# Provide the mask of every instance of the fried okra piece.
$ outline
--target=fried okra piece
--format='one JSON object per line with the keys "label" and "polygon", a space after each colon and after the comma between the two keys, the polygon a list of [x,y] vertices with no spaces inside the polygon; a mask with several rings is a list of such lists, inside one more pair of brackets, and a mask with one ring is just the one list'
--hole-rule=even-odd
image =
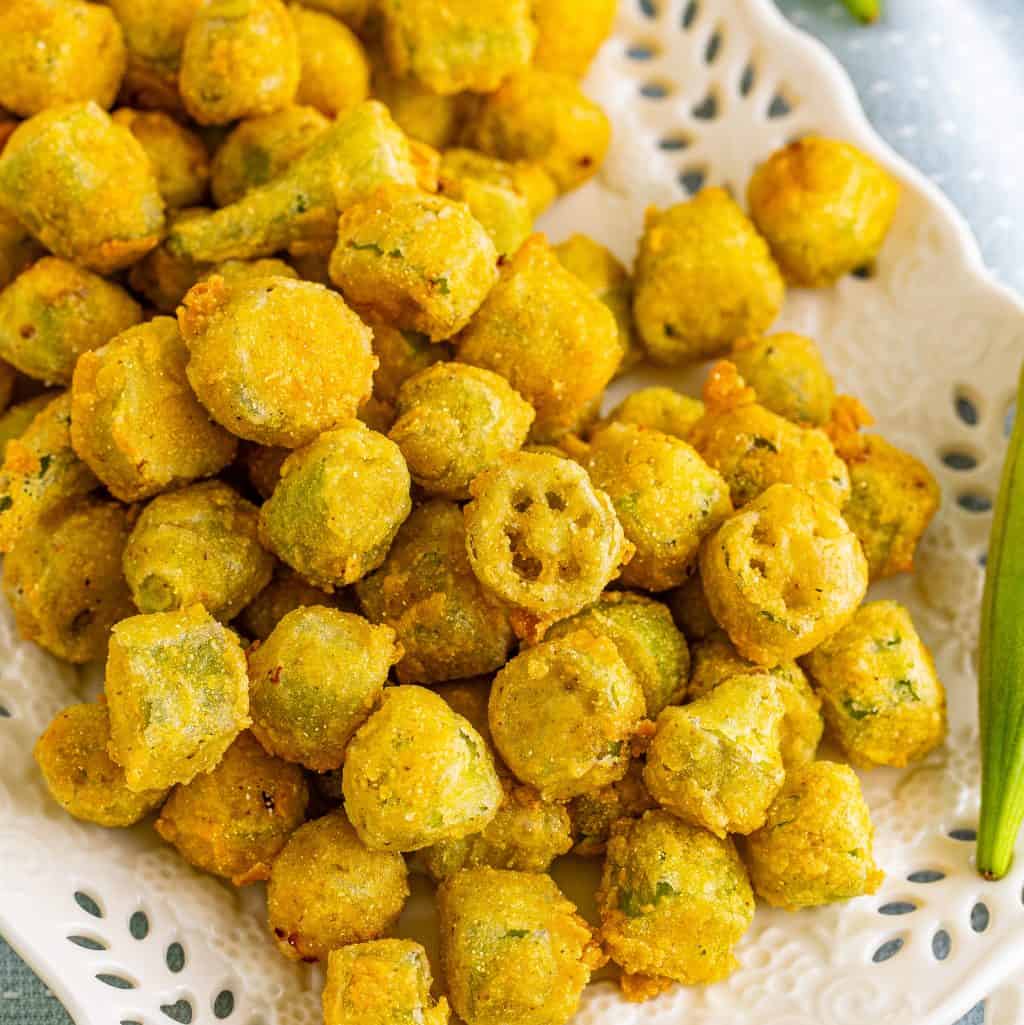
{"label": "fried okra piece", "polygon": [[347,750],[343,772],[343,790],[348,814],[360,838],[374,850],[415,851],[447,839],[457,839],[479,832],[493,819],[501,803],[503,791],[488,747],[468,720],[454,712],[442,698],[423,687],[404,686],[388,687],[378,708],[354,736]]}
{"label": "fried okra piece", "polygon": [[300,77],[300,54],[298,38],[287,9],[281,0],[208,0],[197,11],[185,35],[179,77],[181,98],[191,118],[203,125],[226,124],[237,119],[272,113],[288,106],[295,100]]}
{"label": "fried okra piece", "polygon": [[108,710],[104,704],[74,704],[56,715],[36,742],[33,753],[51,797],[67,812],[76,818],[107,827],[127,827],[135,824],[160,805],[168,792],[164,789],[133,791],[127,787],[123,770],[111,760],[107,750],[110,734]]}
{"label": "fried okra piece", "polygon": [[475,478],[470,488],[473,499],[464,509],[467,551],[472,570],[486,590],[513,608],[513,624],[521,635],[544,631],[542,627],[572,614],[597,600],[632,552],[606,493],[594,487],[583,468],[567,458],[549,454],[519,452]]}
{"label": "fried okra piece", "polygon": [[152,164],[160,193],[168,209],[195,206],[204,200],[210,177],[210,163],[207,149],[199,137],[166,113],[159,111],[150,112],[122,107],[112,115],[114,121],[128,128],[143,147]]}
{"label": "fried okra piece", "polygon": [[567,1025],[577,1009],[583,989],[603,959],[587,924],[548,875],[481,868],[459,871],[438,890],[442,956],[450,999],[456,1013],[469,1025]]}
{"label": "fried okra piece", "polygon": [[124,74],[126,59],[122,29],[113,13],[104,5],[78,0],[8,0],[0,11],[0,37],[5,41],[0,56],[0,106],[25,119],[47,108],[78,102],[94,101],[101,107],[110,108],[117,94]]}
{"label": "fried okra piece", "polygon": [[803,670],[794,662],[785,662],[767,670],[743,658],[736,650],[723,631],[719,630],[692,648],[693,661],[688,691],[689,699],[697,699],[711,692],[720,684],[734,676],[761,673],[770,674],[785,711],[781,727],[781,757],[787,771],[814,758],[823,733],[822,702],[811,686]]}
{"label": "fried okra piece", "polygon": [[44,253],[44,249],[33,237],[30,231],[7,209],[0,207],[0,288],[4,288]]}
{"label": "fried okra piece", "polygon": [[765,336],[741,339],[734,344],[729,358],[748,385],[754,389],[759,403],[771,411],[795,423],[822,426],[829,421],[835,397],[834,383],[814,342],[805,336],[788,331]]}
{"label": "fried okra piece", "polygon": [[847,272],[870,265],[876,258],[894,218],[901,190],[898,182],[878,163],[850,143],[810,135],[776,151],[756,169],[749,183],[747,196],[752,218],[769,245],[783,273],[791,284],[814,287],[828,285]]}
{"label": "fried okra piece", "polygon": [[307,0],[302,6],[327,13],[341,20],[355,31],[371,28],[365,24],[371,12],[372,0]]}
{"label": "fried okra piece", "polygon": [[366,99],[369,93],[370,65],[362,45],[349,27],[330,15],[293,3],[289,8],[298,43],[301,70],[295,102],[315,108],[328,117],[333,118]]}
{"label": "fried okra piece", "polygon": [[302,155],[281,167],[280,172],[261,185],[250,187],[243,197],[217,211],[172,225],[168,240],[170,250],[177,255],[208,262],[266,256],[299,243],[330,246],[336,237],[339,212],[385,183],[417,185],[417,170],[408,141],[391,119],[382,103],[368,100],[344,114],[315,138]]}
{"label": "fried okra piece", "polygon": [[693,427],[701,418],[705,411],[703,402],[666,387],[652,386],[631,392],[602,420],[597,423],[592,431],[595,433],[611,423],[627,424],[663,433],[687,441]]}
{"label": "fried okra piece", "polygon": [[611,31],[617,6],[615,0],[533,0],[533,16],[539,32],[533,62],[535,67],[552,72],[557,72],[582,77]]}
{"label": "fried okra piece", "polygon": [[402,683],[434,683],[492,672],[504,664],[515,639],[505,609],[486,594],[471,569],[466,549],[466,533],[461,509],[454,503],[434,499],[416,508],[401,527],[381,568],[357,583],[356,592],[364,612],[372,622],[385,624],[395,630],[404,653],[395,670]]}
{"label": "fried okra piece", "polygon": [[341,809],[298,827],[272,865],[267,895],[270,928],[277,941],[278,949],[288,958],[309,961],[325,960],[330,952],[345,946],[378,938],[396,922],[409,895],[406,865],[400,854],[366,848]]}
{"label": "fried okra piece", "polygon": [[844,518],[859,540],[867,557],[871,579],[875,580],[911,570],[917,546],[939,506],[941,495],[938,484],[927,466],[911,454],[894,446],[878,434],[861,435],[860,445],[847,454],[851,485],[850,495],[842,509]]}
{"label": "fried okra piece", "polygon": [[105,691],[111,722],[110,756],[125,770],[128,788],[137,791],[186,783],[215,767],[241,731],[250,726],[248,691],[245,656],[237,637],[197,605],[179,611],[132,616],[121,621],[112,629],[106,666]]}
{"label": "fried okra piece", "polygon": [[50,383],[70,384],[76,360],[83,351],[100,347],[116,335],[142,320],[142,310],[138,303],[120,286],[60,258],[44,257],[22,272],[0,295],[0,356],[28,376]]}
{"label": "fried okra piece", "polygon": [[454,711],[468,720],[478,732],[492,753],[496,769],[502,778],[507,778],[509,774],[508,769],[501,763],[491,736],[488,715],[488,706],[491,683],[491,677],[484,675],[468,678],[461,678],[439,684],[431,689],[445,700]]}
{"label": "fried okra piece", "polygon": [[[1,466],[9,442],[22,436],[39,412],[47,406],[54,398],[56,393],[52,391],[46,391],[30,399],[8,407],[0,416],[0,464]],[[0,496],[0,504],[2,504],[2,496]]]}
{"label": "fried okra piece", "polygon": [[611,133],[610,123],[603,110],[582,92],[576,80],[568,74],[531,68],[509,76],[496,91],[482,100],[477,117],[466,128],[466,143],[485,153],[509,161],[525,160],[539,164],[555,182],[560,193],[568,192],[581,185],[596,173],[608,149]]}
{"label": "fried okra piece", "polygon": [[469,486],[476,476],[497,463],[503,456],[518,451],[526,440],[535,415],[533,408],[499,375],[487,370],[456,362],[438,363],[408,379],[401,387],[396,408],[397,418],[388,435],[402,450],[414,482],[429,494],[462,501],[470,497]]}
{"label": "fried okra piece", "polygon": [[561,264],[578,278],[609,308],[616,320],[621,356],[619,373],[623,373],[641,361],[643,357],[633,322],[632,307],[632,282],[628,271],[610,250],[583,234],[575,234],[553,248]]}
{"label": "fried okra piece", "polygon": [[695,571],[682,586],[662,596],[668,605],[676,623],[690,642],[706,639],[720,629],[708,606],[700,574]]}
{"label": "fried okra piece", "polygon": [[337,293],[321,285],[283,277],[245,279],[232,282],[216,276],[191,288],[178,312],[178,323],[190,356],[186,373],[194,392],[215,420],[236,435],[261,444],[293,448],[310,442],[322,432],[353,417],[361,402],[370,395],[376,360],[372,353],[370,331]]}
{"label": "fried okra piece", "polygon": [[624,819],[613,826],[598,901],[601,917],[601,937],[610,956],[626,972],[620,983],[627,999],[645,999],[675,982],[693,986],[719,981],[729,976],[739,965],[732,950],[751,924],[756,906],[747,873],[731,839],[717,837],[705,830],[681,821],[664,810],[648,811],[641,819]]}
{"label": "fried okra piece", "polygon": [[378,400],[392,407],[397,402],[400,389],[406,380],[434,365],[452,358],[450,349],[445,343],[433,343],[424,335],[414,331],[400,330],[370,314],[364,314],[364,318],[373,335],[372,343],[373,351],[379,362],[373,377],[373,393]]}
{"label": "fried okra piece", "polygon": [[784,282],[767,246],[735,201],[722,188],[706,188],[693,198],[662,211],[648,210],[635,267],[633,311],[639,333],[652,360],[663,365],[677,365],[721,355],[739,338],[759,334],[769,327],[781,309],[784,295]]}
{"label": "fried okra piece", "polygon": [[757,402],[753,390],[745,386],[734,365],[728,362],[722,362],[713,367],[704,390],[706,413],[691,431],[689,440],[708,464],[720,472],[729,485],[733,503],[739,509],[773,484],[783,483],[797,486],[841,508],[850,495],[850,474],[824,430],[796,425]]}
{"label": "fried okra piece", "polygon": [[271,580],[240,613],[237,623],[245,634],[257,640],[266,641],[280,621],[290,612],[310,606],[325,606],[332,609],[338,603],[320,589],[311,585],[289,567],[278,564]]}
{"label": "fried okra piece", "polygon": [[566,800],[623,778],[631,758],[631,740],[638,730],[645,711],[644,691],[612,640],[579,629],[527,649],[511,660],[494,678],[489,701],[489,721],[494,742],[503,759],[518,779],[536,788],[545,799]]}
{"label": "fried okra piece", "polygon": [[403,939],[385,939],[350,945],[329,953],[323,1000],[324,1025],[448,1025],[450,1018],[447,1000],[442,996],[435,1002],[431,995],[432,976],[426,952],[418,943]]}
{"label": "fried okra piece", "polygon": [[482,4],[469,0],[380,0],[377,6],[382,22],[384,47],[391,70],[395,75],[412,77],[436,93],[446,95],[466,91],[492,93],[511,72],[525,68],[530,62],[536,37],[528,0],[508,0],[501,4]]}
{"label": "fried okra piece", "polygon": [[568,805],[575,844],[573,853],[586,858],[594,858],[604,855],[613,824],[622,818],[638,818],[645,812],[658,807],[643,781],[644,761],[633,759],[623,779],[593,791],[577,796]]}
{"label": "fried okra piece", "polygon": [[157,244],[164,227],[164,206],[153,169],[144,149],[127,128],[114,122],[98,105],[92,102],[49,108],[19,125],[0,154],[0,201],[53,253],[101,274],[108,274],[134,263]]}
{"label": "fried okra piece", "polygon": [[122,28],[127,55],[127,66],[123,83],[123,94],[133,103],[147,109],[163,109],[175,114],[183,112],[178,86],[178,76],[182,51],[187,30],[204,0],[107,0]]}
{"label": "fried okra piece", "polygon": [[728,485],[722,475],[706,463],[692,446],[677,438],[628,424],[613,424],[595,434],[580,458],[595,485],[608,493],[627,538],[636,548],[634,556],[620,573],[623,584],[653,591],[663,591],[682,584],[693,569],[701,541],[733,512]]}
{"label": "fried okra piece", "polygon": [[868,581],[867,564],[859,543],[834,506],[789,485],[777,483],[726,521],[707,542],[701,552],[701,573],[710,610],[742,656],[760,665],[772,666],[804,656],[842,628],[853,616],[865,593]]}
{"label": "fried okra piece", "polygon": [[241,467],[249,483],[262,499],[269,499],[280,480],[281,467],[293,450],[275,446],[263,446],[250,442],[243,442],[239,447],[236,464]]}
{"label": "fried okra piece", "polygon": [[211,166],[211,190],[216,204],[221,207],[227,206],[242,198],[247,192],[276,178],[307,152],[314,142],[330,125],[329,120],[314,107],[297,105],[274,113],[241,121],[230,133],[214,154]]}
{"label": "fried okra piece", "polygon": [[434,881],[443,881],[463,869],[483,867],[529,872],[546,872],[555,858],[566,854],[573,844],[569,814],[563,804],[542,799],[533,788],[506,783],[504,799],[496,815],[481,832],[455,840],[444,840],[420,852],[419,860]]}
{"label": "fried okra piece", "polygon": [[354,583],[381,565],[398,530],[411,511],[410,478],[399,448],[386,438],[355,421],[320,435],[315,441],[291,454],[282,466],[280,483],[260,511],[260,537],[264,544],[305,578],[329,593],[336,587]]}
{"label": "fried okra piece", "polygon": [[[194,261],[172,252],[165,239],[147,253],[131,267],[128,273],[128,281],[132,289],[144,298],[160,313],[173,314],[186,293],[212,265]],[[167,223],[170,229],[180,222],[204,216],[209,211],[201,206],[168,211]]]}
{"label": "fried okra piece", "polygon": [[186,374],[187,350],[173,318],[159,317],[121,333],[100,349],[83,353],[76,366],[71,389],[71,439],[75,450],[117,498],[134,502],[190,481],[215,474],[233,459],[237,444],[234,437],[213,421],[190,389]]}
{"label": "fried okra piece", "polygon": [[554,625],[545,633],[545,639],[551,640],[585,629],[594,635],[610,639],[644,691],[647,718],[653,719],[668,705],[680,702],[686,690],[690,661],[686,640],[674,624],[668,609],[660,603],[643,595],[626,592],[607,592],[594,604],[573,616]]}
{"label": "fried okra piece", "polygon": [[136,606],[142,613],[166,612],[200,603],[222,623],[234,618],[269,582],[274,568],[274,557],[260,545],[257,535],[258,509],[221,481],[206,481],[155,497],[145,508],[133,528],[124,553],[124,570]]}
{"label": "fried okra piece", "polygon": [[250,732],[240,734],[213,770],[173,789],[154,826],[158,834],[177,849],[187,862],[200,869],[230,879],[237,887],[270,878],[270,865],[295,830],[304,822],[309,795],[307,783],[300,768],[267,754]]}
{"label": "fried okra piece", "polygon": [[857,776],[849,766],[827,761],[813,761],[789,773],[784,786],[770,808],[764,827],[746,839],[745,856],[756,893],[770,905],[792,910],[826,904],[876,892],[885,875],[873,862],[873,827]]}
{"label": "fried okra piece", "polygon": [[340,768],[352,735],[367,720],[381,696],[390,668],[401,655],[401,647],[395,643],[395,633],[389,626],[374,626],[360,616],[319,605],[297,608],[284,616],[264,642],[254,647],[249,654],[250,698],[253,732],[268,751],[290,762],[297,762],[317,772]]}
{"label": "fried okra piece", "polygon": [[946,731],[946,705],[944,687],[937,677],[932,657],[917,632],[907,609],[895,601],[876,601],[862,606],[844,628],[806,657],[805,665],[823,701],[824,713],[831,732],[852,764],[863,767],[886,765],[902,767],[921,758],[943,741]]}
{"label": "fried okra piece", "polygon": [[117,504],[84,499],[54,509],[23,530],[3,562],[3,589],[12,608],[19,633],[59,657],[78,664],[102,657],[106,652],[109,633],[114,624],[135,612],[120,564],[130,527],[128,510]]}
{"label": "fried okra piece", "polygon": [[531,234],[534,218],[554,200],[555,185],[544,170],[537,165],[521,161],[512,163],[468,149],[454,148],[443,152],[439,175],[439,191],[449,198],[464,202],[490,236],[498,253],[507,256],[513,255]]}
{"label": "fried okra piece", "polygon": [[610,311],[577,277],[563,267],[543,236],[531,236],[513,257],[504,263],[498,280],[457,343],[457,359],[500,374],[537,410],[532,436],[534,441],[553,441],[577,427],[585,419],[618,369],[622,354],[616,322]]}
{"label": "fried okra piece", "polygon": [[395,121],[409,138],[441,150],[454,143],[461,122],[462,106],[458,95],[441,95],[421,84],[417,79],[394,75],[385,63],[376,63],[372,73],[372,94],[386,105]]}
{"label": "fried okra piece", "polygon": [[329,271],[332,280],[356,308],[367,310],[398,328],[421,332],[436,342],[452,337],[468,323],[497,279],[497,254],[489,236],[464,205],[414,188],[393,186],[380,189],[369,198],[349,207],[340,217],[337,242],[330,259]]}
{"label": "fried okra piece", "polygon": [[732,675],[709,693],[685,706],[668,708],[658,718],[657,729],[649,749],[644,778],[651,795],[673,814],[722,838],[731,833],[748,834],[763,825],[767,809],[783,783],[785,773],[781,756],[782,725],[785,709],[772,677],[766,674]]}
{"label": "fried okra piece", "polygon": [[89,467],[80,459],[72,447],[71,430],[71,397],[65,392],[49,401],[19,437],[8,441],[0,477],[0,551],[9,552],[19,537],[48,513],[97,489],[100,483]]}

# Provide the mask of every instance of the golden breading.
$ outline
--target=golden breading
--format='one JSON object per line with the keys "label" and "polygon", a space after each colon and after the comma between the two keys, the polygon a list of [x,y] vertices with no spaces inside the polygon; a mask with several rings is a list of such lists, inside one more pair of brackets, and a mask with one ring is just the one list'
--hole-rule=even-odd
{"label": "golden breading", "polygon": [[631,758],[631,742],[639,728],[645,712],[644,691],[612,641],[581,629],[522,651],[496,675],[489,698],[489,720],[493,740],[504,761],[519,780],[536,788],[545,799],[566,800],[623,778]]}
{"label": "golden breading", "polygon": [[226,124],[237,119],[272,113],[290,105],[295,99],[300,76],[300,53],[297,35],[287,9],[281,0],[208,0],[197,11],[185,35],[179,77],[181,98],[190,116],[201,125]]}
{"label": "golden breading", "polygon": [[544,70],[582,77],[601,46],[611,31],[617,7],[616,0],[533,0],[533,16],[539,31],[533,65]]}
{"label": "golden breading", "polygon": [[287,458],[281,469],[281,479],[270,499],[260,509],[260,537],[264,544],[310,582],[330,593],[336,587],[353,583],[381,565],[398,530],[411,511],[410,478],[399,448],[386,438],[355,421],[325,433]]}
{"label": "golden breading", "polygon": [[295,830],[303,823],[310,792],[300,768],[268,755],[249,732],[240,734],[213,770],[173,789],[155,824],[156,832],[195,867],[229,879],[238,887],[270,877],[270,865]]}
{"label": "golden breading", "polygon": [[98,348],[118,334],[142,320],[142,309],[128,292],[116,284],[60,258],[44,257],[22,272],[0,295],[0,356],[27,375],[50,384],[69,384],[78,358],[84,351]]}
{"label": "golden breading", "polygon": [[411,140],[422,142],[440,151],[455,141],[462,119],[464,106],[459,95],[440,95],[422,84],[416,79],[393,74],[385,62],[375,62],[372,71],[372,95],[386,105],[395,121]]}
{"label": "golden breading", "polygon": [[342,809],[298,827],[273,863],[267,893],[269,925],[280,951],[289,959],[309,961],[326,960],[330,952],[344,946],[378,938],[396,922],[409,895],[406,866],[401,854],[370,850],[359,839]]}
{"label": "golden breading", "polygon": [[640,335],[650,357],[660,364],[675,365],[723,355],[738,338],[763,332],[772,324],[783,303],[784,283],[764,241],[728,193],[719,188],[706,188],[693,198],[662,211],[648,210],[635,267],[633,312]]}
{"label": "golden breading", "polygon": [[456,839],[481,831],[496,815],[504,794],[487,745],[468,721],[456,713],[441,697],[420,686],[387,687],[380,705],[352,739],[346,755],[343,773],[343,789],[347,812],[360,837],[371,849],[408,852],[423,849],[446,839]]}
{"label": "golden breading", "polygon": [[710,537],[701,551],[701,573],[710,610],[741,654],[755,663],[770,667],[805,655],[841,629],[851,619],[864,596],[868,581],[867,564],[859,543],[834,506],[788,484],[775,484],[731,517]]}
{"label": "golden breading", "polygon": [[373,626],[362,617],[318,604],[295,609],[284,616],[265,641],[249,650],[250,704],[254,734],[269,752],[318,772],[341,767],[349,740],[370,715],[381,696],[390,668],[402,654],[390,626]]}
{"label": "golden breading", "polygon": [[455,503],[433,499],[417,507],[402,525],[380,569],[358,582],[355,589],[364,612],[373,622],[386,624],[395,630],[404,653],[395,670],[400,682],[433,684],[448,679],[458,679],[494,671],[504,665],[515,638],[505,609],[486,594],[470,568],[462,511]]}
{"label": "golden breading", "polygon": [[338,607],[346,611],[354,611],[353,604],[346,593],[328,595],[306,581],[290,567],[279,563],[276,567],[272,579],[240,613],[236,623],[247,636],[260,641],[266,641],[280,621],[289,613],[297,609],[317,605],[332,608]]}
{"label": "golden breading", "polygon": [[212,420],[191,389],[186,376],[188,351],[173,318],[158,317],[121,333],[100,349],[84,352],[76,365],[71,388],[71,441],[75,450],[117,498],[134,502],[202,477],[212,476],[232,461],[238,444],[233,436]]}
{"label": "golden breading", "polygon": [[185,783],[214,768],[240,732],[250,725],[245,656],[237,637],[197,605],[173,612],[134,616],[121,620],[112,630],[106,667],[105,692],[111,723],[110,756],[124,769],[129,789],[139,791]]}
{"label": "golden breading", "polygon": [[127,787],[123,770],[111,760],[107,750],[110,734],[108,710],[104,704],[75,704],[58,713],[37,741],[32,752],[51,796],[68,813],[81,820],[108,827],[127,827],[135,824],[161,804],[168,792],[162,788],[135,792]]}
{"label": "golden breading", "polygon": [[811,135],[776,151],[756,169],[750,181],[747,196],[752,219],[769,244],[780,267],[791,284],[813,287],[827,285],[846,273],[873,263],[895,216],[901,189],[899,183],[881,166],[852,144]]}
{"label": "golden breading", "polygon": [[574,841],[573,853],[586,858],[596,858],[605,854],[612,827],[619,819],[638,818],[645,812],[659,807],[643,782],[644,760],[634,758],[622,779],[574,798],[568,804]]}
{"label": "golden breading", "polygon": [[946,705],[944,688],[936,675],[933,659],[917,632],[906,608],[894,601],[877,601],[863,605],[844,628],[806,657],[804,663],[821,696],[827,725],[852,763],[864,767],[888,765],[901,767],[924,756],[943,741],[946,731]]}
{"label": "golden breading", "polygon": [[603,419],[594,426],[593,433],[612,423],[630,424],[663,433],[687,441],[693,426],[704,416],[705,408],[703,402],[669,388],[653,386],[632,391]]}
{"label": "golden breading", "polygon": [[366,99],[369,93],[370,67],[367,56],[358,38],[348,26],[330,15],[293,3],[288,7],[298,43],[301,70],[295,103],[312,107],[328,117],[333,118]]}
{"label": "golden breading", "polygon": [[885,875],[875,865],[872,852],[873,828],[857,777],[850,767],[827,761],[814,761],[789,773],[783,788],[771,806],[764,827],[746,840],[745,857],[757,895],[773,906],[792,910],[826,904],[876,892]]}

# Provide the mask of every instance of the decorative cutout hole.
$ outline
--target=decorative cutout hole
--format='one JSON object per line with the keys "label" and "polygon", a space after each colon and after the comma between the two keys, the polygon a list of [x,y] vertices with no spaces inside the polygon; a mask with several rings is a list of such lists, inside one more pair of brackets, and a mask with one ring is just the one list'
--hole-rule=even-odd
{"label": "decorative cutout hole", "polygon": [[70,942],[75,945],[88,950],[96,951],[100,951],[108,949],[108,945],[102,941],[92,937],[80,935],[72,935],[67,937]]}
{"label": "decorative cutout hole", "polygon": [[872,956],[873,963],[882,963],[894,957],[904,946],[904,940],[901,938],[894,938],[884,943],[876,949]]}
{"label": "decorative cutout hole", "polygon": [[626,54],[629,59],[637,61],[648,61],[658,56],[659,50],[655,43],[647,42],[638,42],[629,46],[626,51]]}
{"label": "decorative cutout hole", "polygon": [[683,189],[690,195],[694,195],[700,191],[704,184],[706,179],[706,173],[704,169],[700,168],[692,168],[683,172],[679,175],[678,180]]}
{"label": "decorative cutout hole", "polygon": [[976,829],[964,827],[951,830],[948,835],[953,839],[964,842],[974,842],[977,838],[977,833]]}
{"label": "decorative cutout hole", "polygon": [[12,717],[9,709],[4,705],[0,702],[0,719],[8,718]]}
{"label": "decorative cutout hole", "polygon": [[979,934],[985,932],[989,925],[991,918],[990,912],[987,906],[984,902],[978,902],[973,907],[971,911],[970,918],[971,927],[974,932]]}
{"label": "decorative cutout hole", "polygon": [[984,570],[987,566],[987,551],[983,551],[978,554],[977,559],[979,566]]}
{"label": "decorative cutout hole", "polygon": [[665,137],[660,140],[658,144],[660,149],[667,152],[677,152],[687,149],[692,143],[692,137],[681,133]]}
{"label": "decorative cutout hole", "polygon": [[656,17],[658,13],[658,9],[657,6],[653,0],[638,0],[638,5],[641,12],[644,16],[652,19]]}
{"label": "decorative cutout hole", "polygon": [[664,81],[654,80],[642,85],[640,89],[641,95],[648,99],[665,99],[672,91],[672,87],[670,83]]}
{"label": "decorative cutout hole", "polygon": [[958,390],[954,395],[954,406],[957,417],[967,426],[974,427],[980,423],[980,414],[978,402],[964,390]]}
{"label": "decorative cutout hole", "polygon": [[945,878],[945,873],[939,870],[929,870],[919,870],[912,873],[907,876],[909,882],[921,884],[928,884],[940,881]]}
{"label": "decorative cutout hole", "polygon": [[965,492],[958,495],[956,499],[957,505],[962,509],[971,513],[986,513],[991,511],[993,504],[991,498],[983,494],[976,492]]}
{"label": "decorative cutout hole", "polygon": [[790,114],[793,110],[795,106],[794,102],[786,96],[784,91],[781,89],[775,93],[769,104],[767,111],[768,118],[773,119],[780,119]]}
{"label": "decorative cutout hole", "polygon": [[917,910],[917,905],[908,901],[898,901],[887,903],[879,907],[878,912],[883,915],[890,916],[899,916],[911,913]]}
{"label": "decorative cutout hole", "polygon": [[699,0],[689,0],[684,10],[681,23],[684,30],[689,30],[693,25],[700,11],[700,5]]}
{"label": "decorative cutout hole", "polygon": [[193,1009],[191,1003],[185,999],[179,999],[176,1003],[168,1005],[161,1005],[160,1010],[170,1019],[180,1025],[191,1025],[193,1018]]}
{"label": "decorative cutout hole", "polygon": [[131,1021],[127,1020],[122,1020],[118,1025],[143,1025],[140,1022],[132,1020]]}
{"label": "decorative cutout hole", "polygon": [[721,51],[724,35],[721,27],[716,27],[705,48],[704,59],[706,64],[711,65],[716,59]]}
{"label": "decorative cutout hole", "polygon": [[1003,422],[1003,432],[1005,437],[1009,438],[1012,432],[1014,424],[1016,411],[1016,400],[1012,398],[1004,413]]}
{"label": "decorative cutout hole", "polygon": [[96,899],[89,894],[82,891],[76,891],[73,897],[80,908],[90,915],[97,918],[104,918],[104,913],[101,906]]}
{"label": "decorative cutout hole", "polygon": [[147,915],[142,910],[134,912],[129,920],[129,931],[133,938],[137,940],[143,940],[148,936],[149,930],[149,921]]}
{"label": "decorative cutout hole", "polygon": [[745,97],[751,93],[756,82],[756,69],[753,63],[748,63],[745,67],[740,78],[738,90],[740,96]]}
{"label": "decorative cutout hole", "polygon": [[123,990],[133,989],[137,988],[137,983],[122,976],[109,973],[99,973],[94,977],[99,981],[110,987]]}
{"label": "decorative cutout hole", "polygon": [[952,943],[949,933],[945,929],[941,929],[934,934],[931,944],[932,953],[936,960],[943,961],[948,957],[951,951]]}
{"label": "decorative cutout hole", "polygon": [[180,943],[174,942],[168,946],[165,956],[165,961],[168,969],[173,973],[180,973],[184,967],[186,962],[186,958],[184,949]]}
{"label": "decorative cutout hole", "polygon": [[233,1013],[234,1007],[234,994],[229,990],[223,990],[218,995],[214,1003],[213,1010],[215,1017],[220,1020],[226,1019]]}
{"label": "decorative cutout hole", "polygon": [[694,118],[701,120],[712,120],[717,117],[719,108],[718,100],[716,96],[713,92],[709,92],[697,105],[693,107],[691,112]]}
{"label": "decorative cutout hole", "polygon": [[978,464],[978,459],[974,454],[964,449],[948,449],[942,453],[941,458],[944,465],[951,469],[958,471],[967,471],[975,469]]}
{"label": "decorative cutout hole", "polygon": [[875,266],[872,264],[866,264],[854,269],[851,273],[853,276],[861,280],[871,280],[875,274]]}

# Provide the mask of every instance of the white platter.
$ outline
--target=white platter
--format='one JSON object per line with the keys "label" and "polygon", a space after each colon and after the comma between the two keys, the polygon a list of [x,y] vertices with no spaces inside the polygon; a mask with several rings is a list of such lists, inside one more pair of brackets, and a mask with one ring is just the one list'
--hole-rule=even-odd
{"label": "white platter", "polygon": [[[587,87],[613,117],[616,140],[600,178],[562,202],[542,225],[556,240],[575,230],[590,233],[630,259],[646,205],[674,203],[699,181],[730,185],[740,197],[753,166],[777,146],[811,130],[852,140],[887,163],[906,185],[899,216],[871,280],[849,277],[832,290],[790,293],[780,324],[816,336],[841,387],[865,400],[883,432],[927,461],[941,481],[946,500],[920,555],[918,575],[887,588],[910,605],[950,691],[951,731],[947,747],[909,771],[868,773],[864,786],[878,829],[876,854],[888,877],[878,895],[818,911],[789,914],[761,910],[738,952],[743,966],[729,981],[706,990],[678,988],[649,1005],[626,1005],[607,982],[588,989],[576,1025],[875,1025],[946,1025],[1024,967],[1024,856],[1007,880],[986,884],[973,872],[971,834],[979,807],[974,663],[983,554],[1024,338],[1024,306],[987,276],[968,230],[944,197],[888,149],[867,125],[849,81],[823,48],[788,25],[768,0],[623,0],[615,35],[597,61]],[[192,871],[145,827],[115,834],[68,819],[47,799],[31,758],[32,743],[55,712],[89,691],[89,683],[17,638],[5,606],[0,624],[0,930],[64,1002],[78,1025],[167,1024],[318,1025],[317,973],[285,963],[266,939],[259,889],[239,893]],[[1022,993],[1008,986],[990,1003],[990,1018],[999,1025],[1020,1021]],[[402,931],[431,931],[425,885],[419,883]],[[673,375],[639,371],[628,384]],[[570,873],[571,891],[584,884]]]}

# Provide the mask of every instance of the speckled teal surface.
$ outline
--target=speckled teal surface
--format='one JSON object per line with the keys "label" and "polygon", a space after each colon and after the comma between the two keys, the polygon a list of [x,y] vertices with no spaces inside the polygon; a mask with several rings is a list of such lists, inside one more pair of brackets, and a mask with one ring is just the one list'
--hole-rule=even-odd
{"label": "speckled teal surface", "polygon": [[[873,124],[898,151],[935,181],[967,217],[980,243],[987,263],[1004,282],[1024,292],[1024,262],[1020,258],[1019,228],[1024,222],[1024,189],[1020,188],[1019,173],[1024,161],[1024,4],[1019,0],[888,0],[884,21],[867,29],[853,24],[840,3],[827,0],[778,0],[779,6],[793,21],[824,41],[850,72]],[[0,1025],[69,1025],[71,1020],[56,999],[0,939]],[[984,1025],[984,1006],[979,1004],[958,1025]]]}

